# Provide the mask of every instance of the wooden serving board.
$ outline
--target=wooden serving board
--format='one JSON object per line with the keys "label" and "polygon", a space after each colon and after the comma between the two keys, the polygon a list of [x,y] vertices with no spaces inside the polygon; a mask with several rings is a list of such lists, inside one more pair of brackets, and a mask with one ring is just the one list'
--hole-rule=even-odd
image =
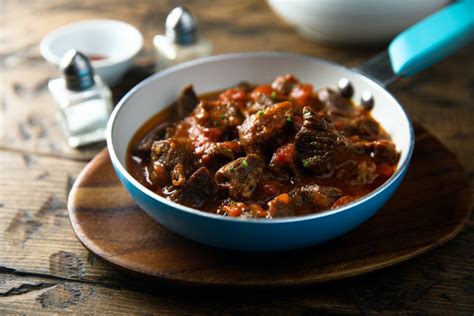
{"label": "wooden serving board", "polygon": [[463,169],[454,155],[450,152],[434,137],[421,127],[415,125],[416,147],[410,168],[403,183],[389,203],[375,216],[355,230],[337,239],[321,245],[294,251],[271,253],[249,253],[224,250],[205,246],[176,235],[163,227],[138,208],[121,185],[113,170],[107,149],[98,154],[81,173],[70,193],[68,207],[73,229],[84,246],[106,261],[122,269],[142,276],[153,277],[187,283],[213,285],[254,286],[294,285],[321,282],[357,275],[392,265],[406,260],[443,244],[461,231],[470,213],[471,205],[469,186]]}

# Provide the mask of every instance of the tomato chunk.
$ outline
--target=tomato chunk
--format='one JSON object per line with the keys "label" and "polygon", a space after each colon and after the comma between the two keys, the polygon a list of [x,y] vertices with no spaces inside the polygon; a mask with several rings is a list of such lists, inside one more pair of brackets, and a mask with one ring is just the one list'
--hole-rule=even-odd
{"label": "tomato chunk", "polygon": [[356,200],[360,197],[359,196],[349,195],[344,195],[334,202],[331,208],[332,209],[343,206]]}
{"label": "tomato chunk", "polygon": [[222,100],[227,101],[234,101],[242,105],[246,102],[247,98],[247,94],[243,91],[238,89],[230,88],[232,89],[228,89],[221,94],[220,94],[219,98]]}
{"label": "tomato chunk", "polygon": [[302,106],[309,105],[313,102],[313,86],[310,84],[297,84],[292,90],[290,94],[290,99],[292,99],[295,105],[302,107]]}
{"label": "tomato chunk", "polygon": [[271,96],[274,90],[272,89],[271,85],[259,85],[261,86],[257,86],[251,94],[251,98],[254,100],[256,100],[259,94],[264,94],[270,96]]}
{"label": "tomato chunk", "polygon": [[381,176],[385,178],[388,178],[393,174],[394,170],[394,166],[389,165],[389,164],[384,162],[377,165],[376,172],[377,173]]}
{"label": "tomato chunk", "polygon": [[292,164],[295,158],[295,146],[293,143],[289,143],[277,149],[272,158],[272,161],[279,164]]}
{"label": "tomato chunk", "polygon": [[262,184],[262,188],[266,195],[270,196],[274,196],[278,195],[281,191],[282,190],[282,186],[278,181],[272,180],[268,180],[270,181],[267,181]]}

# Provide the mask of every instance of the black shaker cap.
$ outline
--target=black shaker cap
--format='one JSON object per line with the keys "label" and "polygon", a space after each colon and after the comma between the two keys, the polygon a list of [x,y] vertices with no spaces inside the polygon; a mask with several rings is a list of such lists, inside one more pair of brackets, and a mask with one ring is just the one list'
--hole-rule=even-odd
{"label": "black shaker cap", "polygon": [[80,91],[85,90],[90,88],[95,85],[94,78],[94,72],[88,58],[84,54],[73,49],[66,53],[61,61],[60,68],[61,71],[65,80],[67,89],[75,91]]}
{"label": "black shaker cap", "polygon": [[168,15],[166,21],[166,36],[170,37],[174,42],[182,45],[191,44],[195,42],[197,37],[197,31],[198,23],[196,18],[189,10],[184,7],[180,6],[173,9]]}

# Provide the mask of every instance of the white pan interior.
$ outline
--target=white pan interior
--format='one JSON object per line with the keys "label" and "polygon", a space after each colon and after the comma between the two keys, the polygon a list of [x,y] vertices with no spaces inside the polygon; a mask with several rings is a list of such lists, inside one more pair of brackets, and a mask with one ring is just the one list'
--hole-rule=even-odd
{"label": "white pan interior", "polygon": [[330,87],[336,89],[338,81],[342,78],[347,78],[352,82],[355,91],[354,98],[357,104],[363,91],[367,90],[373,93],[375,102],[372,114],[381,124],[391,136],[401,154],[399,167],[406,161],[412,139],[412,134],[410,122],[399,103],[383,88],[371,80],[347,68],[318,59],[295,54],[262,52],[258,53],[232,54],[212,57],[184,64],[170,69],[155,75],[142,82],[124,97],[115,109],[109,122],[109,151],[112,147],[115,154],[123,168],[125,161],[127,146],[135,132],[153,115],[161,111],[177,98],[183,86],[192,83],[198,94],[231,87],[241,81],[247,81],[254,84],[267,83],[272,82],[275,77],[283,74],[292,73],[303,82],[313,84],[315,90],[325,87]]}

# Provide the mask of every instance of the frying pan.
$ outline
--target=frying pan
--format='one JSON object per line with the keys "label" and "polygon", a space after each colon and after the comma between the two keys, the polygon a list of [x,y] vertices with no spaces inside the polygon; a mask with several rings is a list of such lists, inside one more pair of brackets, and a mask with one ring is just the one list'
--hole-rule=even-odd
{"label": "frying pan", "polygon": [[[354,70],[316,58],[294,54],[269,52],[244,53],[215,56],[183,64],[158,73],[139,84],[120,101],[109,120],[107,135],[108,148],[112,163],[119,178],[135,202],[154,219],[172,231],[199,242],[214,246],[232,249],[268,251],[289,249],[313,245],[339,236],[355,228],[375,214],[395,192],[408,168],[414,145],[414,138],[411,123],[401,105],[385,88],[398,77],[411,75],[438,61],[473,39],[474,33],[474,0],[456,2],[398,35],[390,45],[388,49]],[[204,212],[180,205],[157,195],[142,185],[125,170],[125,159],[128,145],[134,134],[146,121],[176,99],[182,86],[192,82],[198,93],[223,89],[244,80],[254,83],[269,82],[277,76],[286,73],[294,73],[304,82],[312,83],[314,87],[332,87],[340,82],[342,90],[352,88],[355,99],[362,99],[362,103],[373,104],[372,114],[390,134],[401,155],[395,174],[381,186],[366,196],[352,203],[336,209],[304,216],[272,219],[252,219],[232,218]]]}

